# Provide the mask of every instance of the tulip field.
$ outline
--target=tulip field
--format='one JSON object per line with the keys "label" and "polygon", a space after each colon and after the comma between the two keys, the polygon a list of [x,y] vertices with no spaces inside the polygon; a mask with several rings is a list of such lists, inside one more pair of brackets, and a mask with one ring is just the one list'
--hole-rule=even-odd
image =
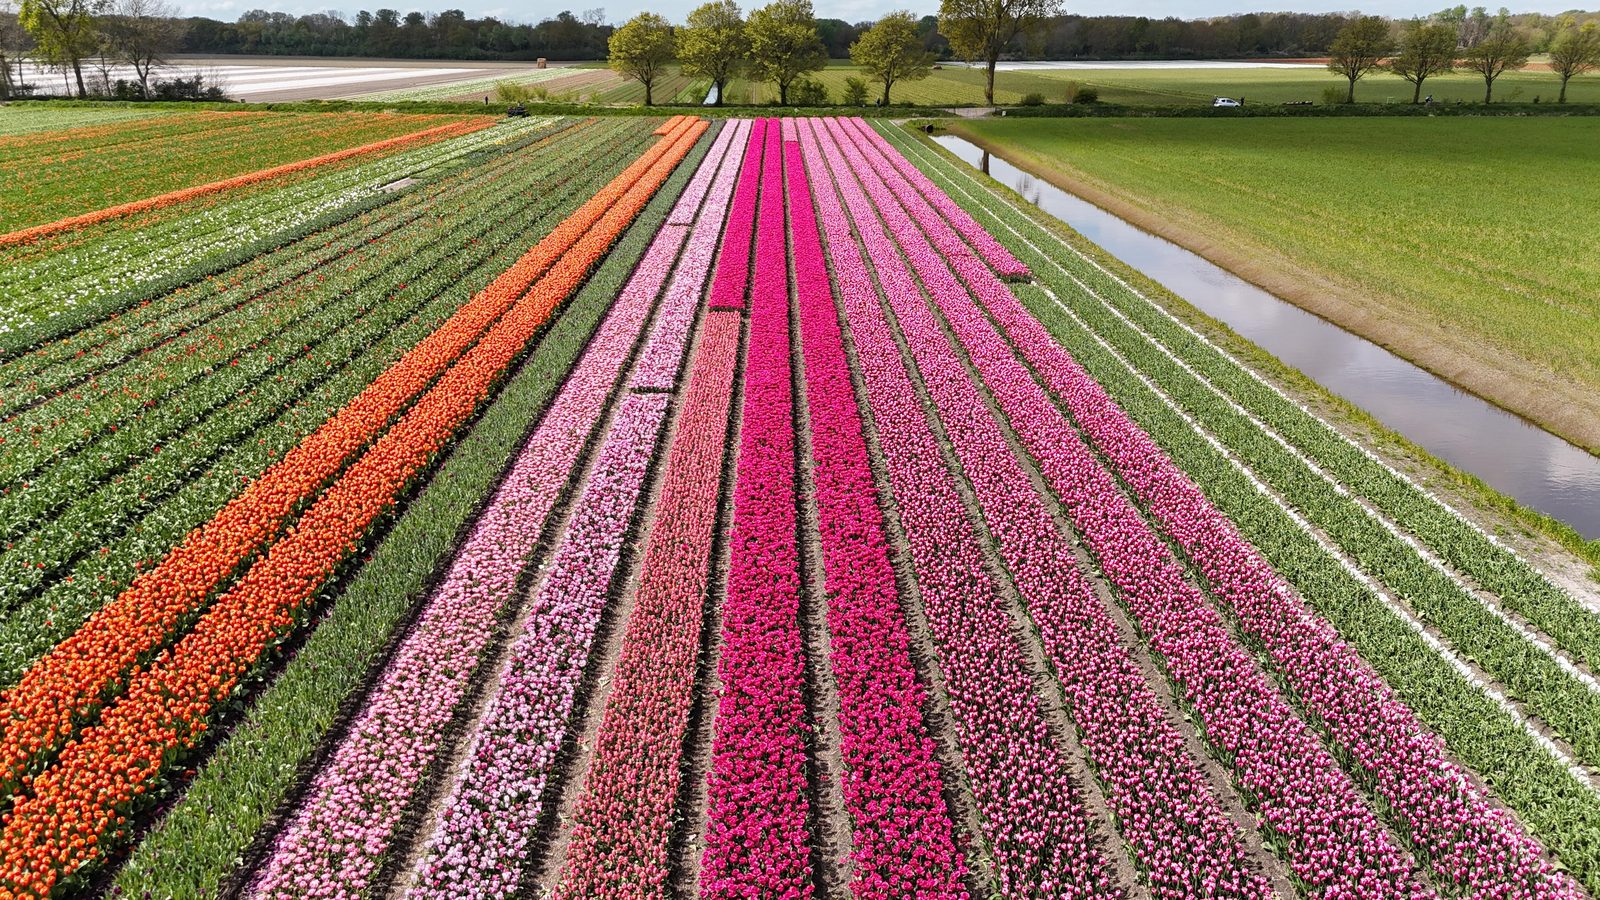
{"label": "tulip field", "polygon": [[1547,574],[1141,291],[1075,240],[909,130],[855,118],[719,119],[671,117],[414,120],[395,133],[107,204],[15,219],[0,251],[0,898],[1018,898],[1582,898],[1600,896],[1600,612],[1594,597]]}

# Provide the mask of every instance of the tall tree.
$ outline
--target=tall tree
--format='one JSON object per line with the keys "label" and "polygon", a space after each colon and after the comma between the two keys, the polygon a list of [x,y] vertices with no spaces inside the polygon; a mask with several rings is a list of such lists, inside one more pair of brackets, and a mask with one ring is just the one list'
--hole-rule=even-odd
{"label": "tall tree", "polygon": [[33,36],[40,59],[48,64],[71,70],[75,77],[79,98],[86,97],[87,91],[82,70],[82,62],[99,48],[101,37],[97,28],[96,16],[101,10],[100,0],[22,0],[19,22]]}
{"label": "tall tree", "polygon": [[1492,103],[1492,91],[1495,80],[1506,71],[1524,68],[1530,59],[1531,48],[1527,39],[1512,27],[1505,25],[1494,29],[1484,38],[1464,52],[1463,66],[1483,77],[1486,87],[1484,103]]}
{"label": "tall tree", "polygon": [[1549,53],[1551,70],[1559,76],[1561,85],[1558,102],[1565,103],[1567,86],[1570,79],[1600,67],[1600,27],[1593,21],[1580,28],[1570,24],[1562,30],[1552,43]]}
{"label": "tall tree", "polygon": [[[27,35],[19,22],[16,8],[10,0],[0,0],[0,101],[9,100],[17,93],[21,85],[21,63],[24,59]],[[13,66],[17,67],[17,77],[13,77]]]}
{"label": "tall tree", "polygon": [[1035,33],[1049,18],[1060,14],[1060,0],[941,0],[939,19],[940,30],[947,38],[953,52],[969,61],[983,60],[986,67],[985,98],[989,105],[994,105],[994,84],[997,61],[1018,37]]}
{"label": "tall tree", "polygon": [[924,79],[931,74],[934,55],[924,49],[922,37],[918,31],[917,21],[909,11],[895,11],[883,17],[850,46],[850,58],[869,75],[883,85],[882,105],[890,105],[890,89],[896,82]]}
{"label": "tall tree", "polygon": [[741,11],[735,0],[712,0],[689,13],[686,26],[678,32],[678,52],[684,74],[711,80],[716,90],[716,105],[723,105],[727,84],[738,72],[749,52],[750,45]]}
{"label": "tall tree", "polygon": [[1363,16],[1349,22],[1335,37],[1330,47],[1329,70],[1346,78],[1349,84],[1346,103],[1353,103],[1356,83],[1375,68],[1393,48],[1388,20],[1377,16]]}
{"label": "tall tree", "polygon": [[778,88],[780,104],[787,105],[790,87],[805,74],[823,69],[827,61],[825,48],[816,29],[811,0],[776,0],[771,4],[753,11],[747,26],[752,71],[758,80],[774,82]]}
{"label": "tall tree", "polygon": [[107,45],[116,59],[132,67],[139,81],[141,96],[149,97],[149,79],[153,69],[165,63],[168,55],[174,51],[181,36],[181,25],[175,8],[166,0],[115,0],[110,13],[104,20],[104,29]]}
{"label": "tall tree", "polygon": [[1453,69],[1458,40],[1458,29],[1447,24],[1431,24],[1416,19],[1406,24],[1396,55],[1382,64],[1382,68],[1414,84],[1413,104],[1420,101],[1423,83],[1431,76],[1450,73]]}
{"label": "tall tree", "polygon": [[666,19],[658,14],[646,12],[635,16],[613,33],[608,42],[610,67],[621,74],[639,81],[645,89],[645,106],[653,105],[653,83],[674,57],[676,46],[671,26]]}

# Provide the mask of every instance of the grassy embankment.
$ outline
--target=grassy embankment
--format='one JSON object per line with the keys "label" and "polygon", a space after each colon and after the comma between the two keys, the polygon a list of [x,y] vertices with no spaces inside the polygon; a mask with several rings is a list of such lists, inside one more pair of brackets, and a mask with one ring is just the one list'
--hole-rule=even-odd
{"label": "grassy embankment", "polygon": [[1600,123],[1591,119],[1369,118],[1352,120],[990,120],[953,123],[952,129],[992,147],[1053,182],[1207,257],[1228,269],[1594,451],[1600,447],[1600,246],[1600,233],[1582,226],[1600,206],[1600,184],[1579,174],[1600,142]]}

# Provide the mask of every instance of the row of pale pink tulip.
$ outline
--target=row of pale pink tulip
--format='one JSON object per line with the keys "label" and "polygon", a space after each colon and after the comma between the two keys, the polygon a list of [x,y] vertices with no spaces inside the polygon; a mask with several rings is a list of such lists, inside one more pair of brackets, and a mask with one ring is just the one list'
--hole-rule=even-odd
{"label": "row of pale pink tulip", "polygon": [[534,835],[551,798],[547,789],[557,772],[555,765],[569,736],[569,723],[600,622],[618,580],[617,569],[666,416],[670,393],[628,393],[614,413],[611,429],[566,528],[565,535],[534,594],[493,689],[488,708],[463,753],[464,771],[439,811],[407,897],[448,899],[504,897],[514,895],[529,863]]}
{"label": "row of pale pink tulip", "polygon": [[[912,663],[910,635],[900,599],[835,305],[808,179],[797,142],[783,143],[812,461],[812,472],[825,591],[831,668],[838,695],[838,722],[844,763],[843,798],[852,823],[852,894],[864,900],[886,900],[912,896],[929,900],[965,900],[964,859],[957,845],[931,737],[923,714],[929,702]],[[785,120],[785,136],[794,133],[794,120]]]}
{"label": "row of pale pink tulip", "polygon": [[701,887],[705,898],[805,898],[813,894],[807,773],[808,731],[804,698],[805,664],[799,617],[800,585],[788,291],[779,127],[769,120],[764,130],[764,167],[749,310],[749,335],[745,361],[739,463],[734,488],[734,514],[717,673],[721,692],[715,718]]}
{"label": "row of pale pink tulip", "polygon": [[1170,714],[1152,690],[1130,648],[1120,638],[1117,624],[1077,567],[1073,548],[958,359],[939,334],[939,326],[917,288],[917,278],[935,295],[962,291],[946,267],[929,263],[928,248],[907,231],[916,227],[888,193],[878,172],[896,173],[881,156],[863,153],[852,130],[833,120],[828,128],[867,194],[852,212],[878,234],[883,220],[915,267],[914,275],[898,255],[884,253],[878,272],[887,293],[995,541],[995,548],[1039,630],[1082,743],[1096,769],[1123,836],[1156,897],[1267,897],[1272,888],[1250,865],[1239,827],[1228,817]]}
{"label": "row of pale pink tulip", "polygon": [[[939,249],[955,266],[1014,345],[1164,531],[1198,567],[1219,599],[1229,604],[1245,631],[1265,646],[1299,700],[1385,802],[1398,827],[1433,870],[1458,888],[1510,898],[1582,896],[1578,887],[1545,859],[1542,848],[1449,757],[1439,737],[1428,730],[1324,619],[1314,614],[1191,480],[1048,333],[991,272],[965,263],[956,251],[964,233],[956,219],[941,220],[917,201],[931,198],[926,185],[899,184],[896,191]],[[858,136],[890,159],[901,157],[877,132],[858,120],[852,124]]]}
{"label": "row of pale pink tulip", "polygon": [[[583,789],[574,808],[571,836],[557,893],[562,897],[644,898],[661,896],[669,873],[668,847],[681,783],[684,741],[689,722],[711,562],[733,388],[742,324],[737,311],[708,311],[686,387],[642,559],[639,579]],[[720,231],[720,225],[730,190],[717,191],[719,206],[692,235],[684,258],[694,260],[700,279],[675,278],[669,289],[669,305],[680,291],[690,299],[688,317],[695,316]],[[671,306],[663,311],[635,374],[635,387],[655,386],[669,356],[674,367],[682,351],[656,353],[657,342],[676,331]],[[763,126],[740,121],[719,182],[734,175],[746,151],[759,154]],[[718,278],[735,277],[729,268],[718,267]],[[746,291],[742,282],[733,289],[741,298]],[[741,214],[754,216],[753,203]]]}
{"label": "row of pale pink tulip", "polygon": [[[1423,897],[1432,895],[1405,850],[1398,845],[1313,731],[1301,721],[1199,591],[1185,580],[1183,569],[1037,383],[986,320],[970,294],[887,188],[875,179],[870,185],[898,243],[912,262],[981,379],[1054,490],[1105,576],[1116,588],[1185,699],[1199,714],[1205,736],[1230,760],[1241,792],[1258,806],[1267,825],[1283,837],[1289,865],[1298,878],[1313,889],[1350,897]],[[909,304],[901,324],[912,349],[957,366],[953,350],[925,304]],[[994,303],[1005,286],[992,280],[980,302]]]}
{"label": "row of pale pink tulip", "polygon": [[[956,481],[942,462],[940,440],[930,426],[883,309],[854,227],[841,202],[840,191],[851,204],[861,203],[860,186],[850,177],[836,146],[808,119],[797,124],[837,287],[842,301],[900,524],[904,530],[916,579],[916,591],[942,675],[970,793],[982,829],[977,854],[991,870],[1002,897],[1117,897],[1123,894],[1104,854],[1092,838],[1088,813],[1070,777],[1070,764],[1051,729],[1007,603],[986,564],[977,529],[967,513]],[[863,236],[876,261],[899,250],[879,231]]]}
{"label": "row of pale pink tulip", "polygon": [[[545,522],[605,408],[676,257],[683,235],[663,231],[654,241],[591,344],[483,513],[411,632],[369,696],[366,706],[317,778],[297,814],[281,834],[254,887],[257,895],[282,897],[361,897],[393,843],[400,820],[413,801],[469,688],[498,621],[514,596]],[[709,189],[716,196],[712,177],[732,135],[725,129],[676,206],[698,210]],[[724,202],[730,182],[719,182]]]}
{"label": "row of pale pink tulip", "polygon": [[673,277],[668,285],[651,334],[636,363],[631,385],[635,390],[671,390],[676,386],[689,344],[688,337],[698,316],[713,263],[716,259],[735,184],[746,150],[752,123],[748,120],[738,120],[727,125],[718,140],[727,140],[726,156],[716,176],[716,183],[698,210],[675,211],[665,228],[684,228],[688,237]]}

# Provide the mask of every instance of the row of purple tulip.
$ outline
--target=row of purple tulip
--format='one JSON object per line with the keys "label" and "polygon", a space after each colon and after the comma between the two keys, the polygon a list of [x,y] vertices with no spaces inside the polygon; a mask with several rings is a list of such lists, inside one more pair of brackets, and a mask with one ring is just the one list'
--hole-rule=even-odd
{"label": "row of purple tulip", "polygon": [[988,862],[1003,897],[1118,897],[1122,893],[1102,851],[1091,840],[1088,814],[1069,774],[1070,763],[1050,727],[1007,604],[985,562],[976,527],[967,515],[957,484],[942,461],[939,439],[930,427],[887,321],[854,228],[859,227],[876,264],[899,250],[870,222],[851,222],[839,198],[858,205],[863,198],[836,147],[812,121],[797,122],[837,288],[841,296],[898,515],[909,546],[920,601],[945,683],[969,789],[981,826],[979,856]]}
{"label": "row of purple tulip", "polygon": [[[1038,492],[964,368],[948,346],[903,261],[887,253],[878,275],[890,275],[907,290],[887,291],[914,356],[933,395],[952,444],[966,472],[1002,559],[1039,630],[1081,741],[1098,772],[1112,812],[1122,824],[1122,833],[1157,897],[1266,897],[1272,893],[1267,881],[1251,869],[1238,825],[1229,819],[1174,722],[1152,690],[1130,648],[1118,637],[1118,626],[1076,565],[1074,548]],[[930,250],[914,231],[915,225],[895,202],[878,173],[899,174],[880,155],[864,153],[853,130],[834,120],[829,129],[868,195],[854,212],[858,220],[884,221],[928,291],[937,296],[962,290],[942,265],[930,264]],[[915,217],[932,214],[924,208],[911,211]]]}
{"label": "row of purple tulip", "polygon": [[[1541,847],[1449,758],[1442,741],[1430,732],[1320,616],[1316,616],[1179,467],[1154,443],[991,274],[980,267],[965,269],[962,274],[1012,342],[1160,526],[1204,574],[1213,591],[1234,610],[1246,632],[1263,643],[1309,713],[1319,721],[1388,806],[1400,827],[1436,872],[1461,889],[1510,898],[1582,896],[1577,884],[1546,861]],[[942,250],[961,240],[954,220],[944,223],[923,219]],[[884,139],[860,122],[857,127],[880,143]]]}
{"label": "row of purple tulip", "polygon": [[[742,323],[736,311],[707,312],[663,474],[652,524],[642,558],[639,583],[597,734],[588,774],[574,811],[571,836],[557,891],[560,897],[646,898],[663,896],[669,872],[668,848],[682,779],[681,763],[690,714],[706,598]],[[721,230],[703,224],[694,234],[685,253],[702,273],[692,290],[696,308]],[[722,177],[730,177],[748,150],[759,154],[765,125],[741,120]],[[720,222],[731,190],[722,190],[717,212],[705,221]],[[745,277],[748,271],[719,266],[717,278]],[[635,377],[650,369],[651,348],[647,347]],[[669,311],[658,320],[658,335],[663,333]],[[734,214],[754,216],[753,203]],[[742,297],[746,289],[742,281],[732,292]]]}
{"label": "row of purple tulip", "polygon": [[[783,145],[813,471],[813,481],[826,595],[831,667],[839,699],[838,721],[846,773],[842,793],[852,821],[852,895],[867,900],[915,897],[931,900],[965,900],[964,859],[958,848],[924,711],[928,700],[912,663],[910,635],[899,594],[835,305],[809,183],[798,143],[787,139]],[[793,120],[784,120],[786,137],[797,134]]]}
{"label": "row of purple tulip", "polygon": [[799,620],[800,585],[796,495],[796,464],[788,316],[788,290],[779,127],[770,120],[764,130],[764,172],[750,300],[739,459],[734,491],[734,514],[718,670],[721,694],[716,713],[701,880],[702,898],[803,898],[813,895],[809,837],[804,652]]}
{"label": "row of purple tulip", "polygon": [[[1186,700],[1198,711],[1206,737],[1230,759],[1242,792],[1260,806],[1265,823],[1284,838],[1290,867],[1301,881],[1315,889],[1350,897],[1430,897],[1407,854],[1386,831],[1348,776],[1255,664],[1199,590],[1185,580],[1183,568],[1157,536],[980,311],[973,298],[893,195],[878,183],[878,200],[892,230],[1004,415],[1035,460],[1110,582],[1115,585]],[[952,349],[923,304],[901,323],[914,350],[925,341],[930,353],[954,358]],[[990,272],[977,301],[991,305],[1010,293]],[[927,218],[930,229],[940,230],[936,218]],[[916,214],[915,196],[906,192]]]}
{"label": "row of purple tulip", "polygon": [[[519,580],[555,502],[618,382],[684,237],[666,231],[656,237],[631,280],[477,522],[414,627],[375,686],[363,710],[312,785],[299,810],[283,830],[252,888],[257,896],[310,898],[363,896],[392,846],[401,817],[412,803],[467,692],[495,626],[516,593]],[[726,128],[677,204],[698,210],[731,137]]]}

